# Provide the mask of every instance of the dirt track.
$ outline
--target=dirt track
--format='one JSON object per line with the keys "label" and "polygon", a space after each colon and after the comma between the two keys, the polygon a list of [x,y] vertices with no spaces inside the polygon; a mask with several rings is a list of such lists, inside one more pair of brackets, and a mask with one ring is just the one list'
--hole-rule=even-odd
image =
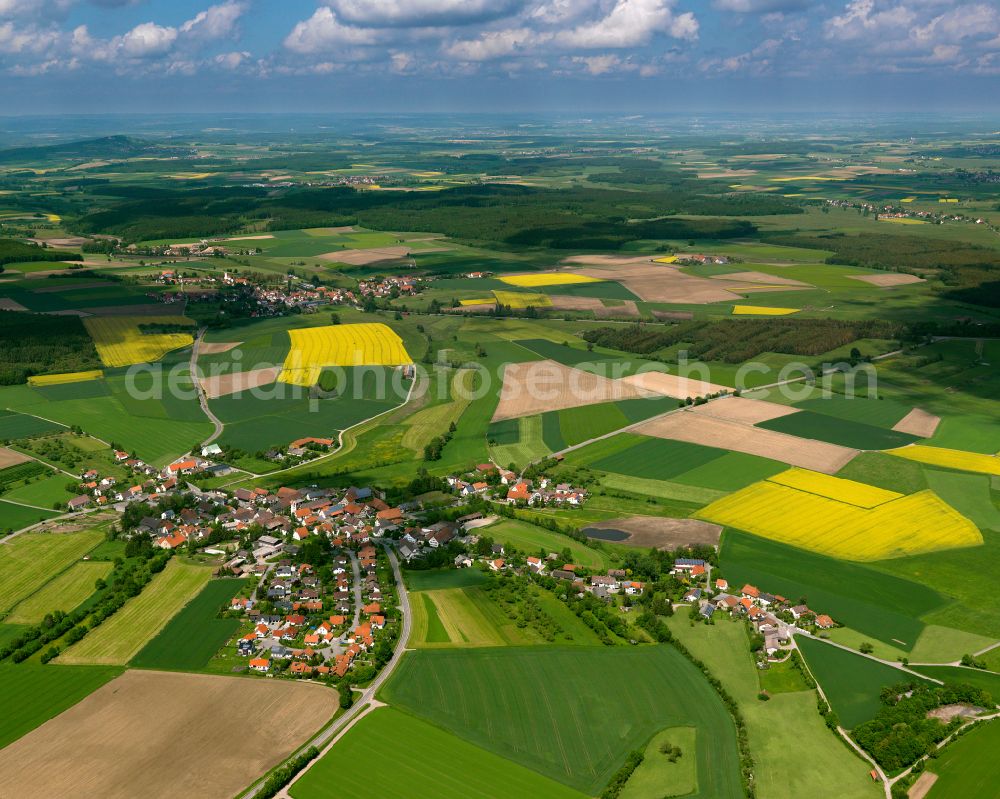
{"label": "dirt track", "polygon": [[336,692],[318,685],[285,681],[131,670],[102,687],[76,705],[0,751],[0,772],[5,776],[0,795],[7,797],[101,797],[105,799],[200,797],[207,799],[231,799],[257,776],[273,767],[331,718],[338,707]]}

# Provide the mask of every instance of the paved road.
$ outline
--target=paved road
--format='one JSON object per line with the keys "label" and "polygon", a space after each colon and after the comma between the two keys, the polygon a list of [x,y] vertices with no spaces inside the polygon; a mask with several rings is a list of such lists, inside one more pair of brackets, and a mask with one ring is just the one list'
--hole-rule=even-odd
{"label": "paved road", "polygon": [[352,565],[353,579],[354,605],[354,612],[352,630],[359,626],[362,606],[362,601],[361,578],[359,562],[355,553],[351,550],[350,557]]}
{"label": "paved road", "polygon": [[202,327],[198,331],[193,341],[190,360],[190,373],[198,394],[199,402],[203,412],[214,426],[214,433],[201,444],[207,446],[216,440],[222,433],[224,428],[223,424],[210,409],[204,389],[197,377],[198,373],[197,364],[199,345],[206,331],[206,327]]}
{"label": "paved road", "polygon": [[[356,696],[354,704],[332,724],[323,730],[293,754],[290,759],[311,746],[318,747],[321,755],[312,761],[281,791],[277,795],[278,799],[289,799],[288,789],[304,774],[361,718],[373,709],[383,705],[375,697],[382,685],[388,680],[401,660],[412,628],[412,619],[408,594],[404,585],[397,557],[394,552],[388,545],[384,545],[394,574],[402,620],[400,634],[396,644],[392,658],[367,688],[361,693],[360,697]],[[257,795],[263,783],[260,781],[242,795],[240,799],[251,799]]]}

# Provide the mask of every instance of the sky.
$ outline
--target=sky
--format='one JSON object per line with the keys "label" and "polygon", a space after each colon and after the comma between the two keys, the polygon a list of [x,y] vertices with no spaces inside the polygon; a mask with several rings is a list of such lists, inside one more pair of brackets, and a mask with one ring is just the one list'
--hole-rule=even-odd
{"label": "sky", "polygon": [[714,111],[953,111],[995,113],[1000,105],[1000,2],[993,0],[221,0],[0,0],[0,115],[123,112],[328,112],[451,111],[484,112],[552,111],[676,113]]}

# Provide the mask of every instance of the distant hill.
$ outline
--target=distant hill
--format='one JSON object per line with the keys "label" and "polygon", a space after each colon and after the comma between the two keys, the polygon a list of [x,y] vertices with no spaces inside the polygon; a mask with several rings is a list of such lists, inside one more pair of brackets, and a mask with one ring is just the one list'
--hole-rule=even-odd
{"label": "distant hill", "polygon": [[0,164],[35,162],[45,160],[77,160],[120,159],[148,155],[170,156],[191,154],[190,148],[170,146],[122,135],[104,137],[50,145],[12,148],[0,151]]}

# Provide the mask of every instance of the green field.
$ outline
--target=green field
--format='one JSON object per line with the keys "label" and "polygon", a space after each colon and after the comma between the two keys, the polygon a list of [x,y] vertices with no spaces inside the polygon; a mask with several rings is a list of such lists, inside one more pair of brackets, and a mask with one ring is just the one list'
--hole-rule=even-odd
{"label": "green field", "polygon": [[[646,747],[643,761],[633,773],[620,795],[621,799],[657,799],[664,796],[683,796],[694,793],[697,789],[697,763],[695,755],[697,748],[697,729],[690,727],[672,727],[657,733]],[[668,744],[681,750],[681,756],[672,763],[665,754],[660,751],[661,746]]]}
{"label": "green field", "polygon": [[787,464],[761,457],[738,452],[727,452],[721,456],[705,464],[676,475],[673,480],[678,483],[728,492],[739,490],[749,485],[786,470]]}
{"label": "green field", "polygon": [[963,655],[981,651],[996,643],[995,638],[978,635],[949,627],[934,625],[927,625],[909,656],[912,661],[918,663],[945,663],[959,660]]}
{"label": "green field", "polygon": [[[49,511],[8,502],[0,499],[0,534],[7,532],[13,532],[58,515],[56,511]],[[0,559],[0,568],[2,568],[2,559]]]}
{"label": "green field", "polygon": [[927,468],[925,472],[929,487],[945,501],[981,528],[1000,532],[1000,510],[991,498],[990,476],[982,475],[943,471]]}
{"label": "green field", "polygon": [[935,591],[912,580],[892,578],[866,566],[838,560],[732,530],[724,532],[720,555],[721,568],[731,585],[754,584],[762,590],[783,595],[797,601],[803,598],[814,612],[828,614],[837,621],[867,635],[908,650],[915,644],[924,628],[921,616],[946,605],[946,599]]}
{"label": "green field", "polygon": [[112,563],[106,561],[76,562],[68,569],[52,579],[39,590],[18,604],[4,622],[19,624],[36,624],[42,620],[46,614],[58,609],[69,613],[91,596],[95,590],[95,581],[104,578],[112,571]]}
{"label": "green field", "polygon": [[[755,761],[755,785],[759,799],[786,799],[790,797],[809,797],[813,799],[877,799],[883,792],[869,780],[867,765],[836,740],[817,712],[815,691],[810,690],[778,693],[765,703],[757,698],[760,687],[757,670],[751,657],[745,624],[740,621],[719,620],[713,625],[691,625],[684,614],[677,614],[666,620],[672,632],[694,655],[705,663],[737,702],[745,718],[751,753]],[[810,764],[808,768],[800,767],[805,761]]]}
{"label": "green field", "polygon": [[903,446],[921,440],[917,437],[852,420],[806,410],[760,423],[758,427],[777,431],[796,436],[818,440],[864,450],[883,450]]}
{"label": "green field", "polygon": [[770,663],[768,669],[759,671],[758,675],[761,689],[766,690],[771,694],[788,693],[809,690],[802,673],[796,668],[790,657],[778,663]]}
{"label": "green field", "polygon": [[959,683],[968,684],[990,692],[995,704],[1000,704],[1000,673],[959,666],[915,666],[914,670],[926,676],[948,683]]}
{"label": "green field", "polygon": [[0,748],[6,746],[78,702],[101,686],[121,673],[122,669],[103,666],[35,666],[21,664],[14,666],[0,666],[0,705],[5,709],[0,715]]}
{"label": "green field", "polygon": [[11,440],[59,431],[64,428],[60,425],[31,415],[0,409],[0,441]]}
{"label": "green field", "polygon": [[130,665],[134,667],[173,670],[195,670],[203,668],[211,658],[239,628],[241,622],[236,618],[216,618],[220,609],[229,607],[230,600],[239,590],[245,581],[234,579],[215,579],[209,581],[195,597],[167,623],[165,627],[132,659]]}
{"label": "green field", "polygon": [[628,448],[594,462],[592,467],[606,471],[649,479],[670,480],[680,475],[708,464],[725,454],[724,450],[683,442],[666,439],[642,437],[639,441]]}
{"label": "green field", "polygon": [[[718,799],[741,796],[734,728],[725,709],[701,674],[673,649],[664,645],[638,648],[577,648],[546,647],[418,651],[407,655],[383,690],[386,701],[489,750],[591,795],[600,791],[631,750],[644,746],[654,733],[668,726],[693,726],[715,746],[698,749],[698,783],[702,796]],[[611,674],[615,680],[616,691],[594,691],[593,686],[605,684]]]}
{"label": "green field", "polygon": [[444,569],[422,570],[408,570],[404,572],[407,587],[412,592],[457,588],[480,585],[486,578],[484,573],[476,568],[457,569],[451,568]]}
{"label": "green field", "polygon": [[515,423],[517,430],[512,441],[510,435],[505,430],[503,436],[509,442],[491,447],[491,456],[494,461],[504,466],[514,465],[520,469],[548,455],[550,451],[543,439],[543,415],[531,415],[507,421]]}
{"label": "green field", "polygon": [[[379,708],[363,719],[291,788],[290,795],[296,799],[320,799],[368,795],[393,799],[506,799],[510,797],[549,799],[583,799],[583,794],[406,714],[391,708]],[[391,752],[386,750],[386,742],[396,742]]]}
{"label": "green field", "polygon": [[1000,762],[995,755],[1000,749],[1000,723],[993,721],[979,726],[945,748],[939,757],[929,763],[926,769],[939,777],[927,795],[929,799],[952,799],[957,796],[963,799],[995,799],[1000,778]]}
{"label": "green field", "polygon": [[912,407],[898,401],[863,397],[850,398],[835,394],[830,396],[810,399],[794,403],[794,406],[803,410],[883,428],[889,430],[911,411]]}
{"label": "green field", "polygon": [[[413,634],[410,642],[439,643],[446,643],[451,641],[450,636],[439,618],[436,605],[429,591],[414,599],[413,616]],[[420,632],[421,627],[421,612],[425,620],[423,624],[426,631],[421,637]]]}
{"label": "green field", "polygon": [[54,576],[66,569],[99,543],[104,536],[102,531],[93,529],[75,533],[26,533],[0,545],[0,610],[10,609],[20,602],[32,596]]}
{"label": "green field", "polygon": [[608,560],[605,552],[587,546],[571,538],[519,520],[511,519],[503,519],[478,530],[479,534],[491,537],[497,543],[515,547],[522,552],[529,555],[537,555],[542,551],[559,553],[568,548],[574,562],[589,569],[602,570],[607,568]]}
{"label": "green field", "polygon": [[138,596],[131,599],[122,608],[83,639],[62,653],[57,662],[64,664],[76,664],[93,663],[105,665],[125,665],[141,650],[144,645],[158,634],[172,617],[202,589],[211,577],[211,569],[203,566],[188,565],[175,558],[169,561],[165,569],[154,577]]}
{"label": "green field", "polygon": [[72,481],[65,475],[52,474],[47,468],[46,473],[52,475],[8,491],[3,494],[3,498],[12,501],[45,508],[50,508],[56,503],[64,503],[75,495],[66,490],[67,483]]}
{"label": "green field", "polygon": [[826,643],[803,636],[796,636],[796,642],[812,674],[823,690],[842,726],[849,729],[873,718],[880,706],[879,696],[883,687],[915,679],[914,675]]}
{"label": "green field", "polygon": [[879,452],[862,452],[837,473],[838,477],[850,479],[907,495],[929,488],[924,467],[916,462]]}

